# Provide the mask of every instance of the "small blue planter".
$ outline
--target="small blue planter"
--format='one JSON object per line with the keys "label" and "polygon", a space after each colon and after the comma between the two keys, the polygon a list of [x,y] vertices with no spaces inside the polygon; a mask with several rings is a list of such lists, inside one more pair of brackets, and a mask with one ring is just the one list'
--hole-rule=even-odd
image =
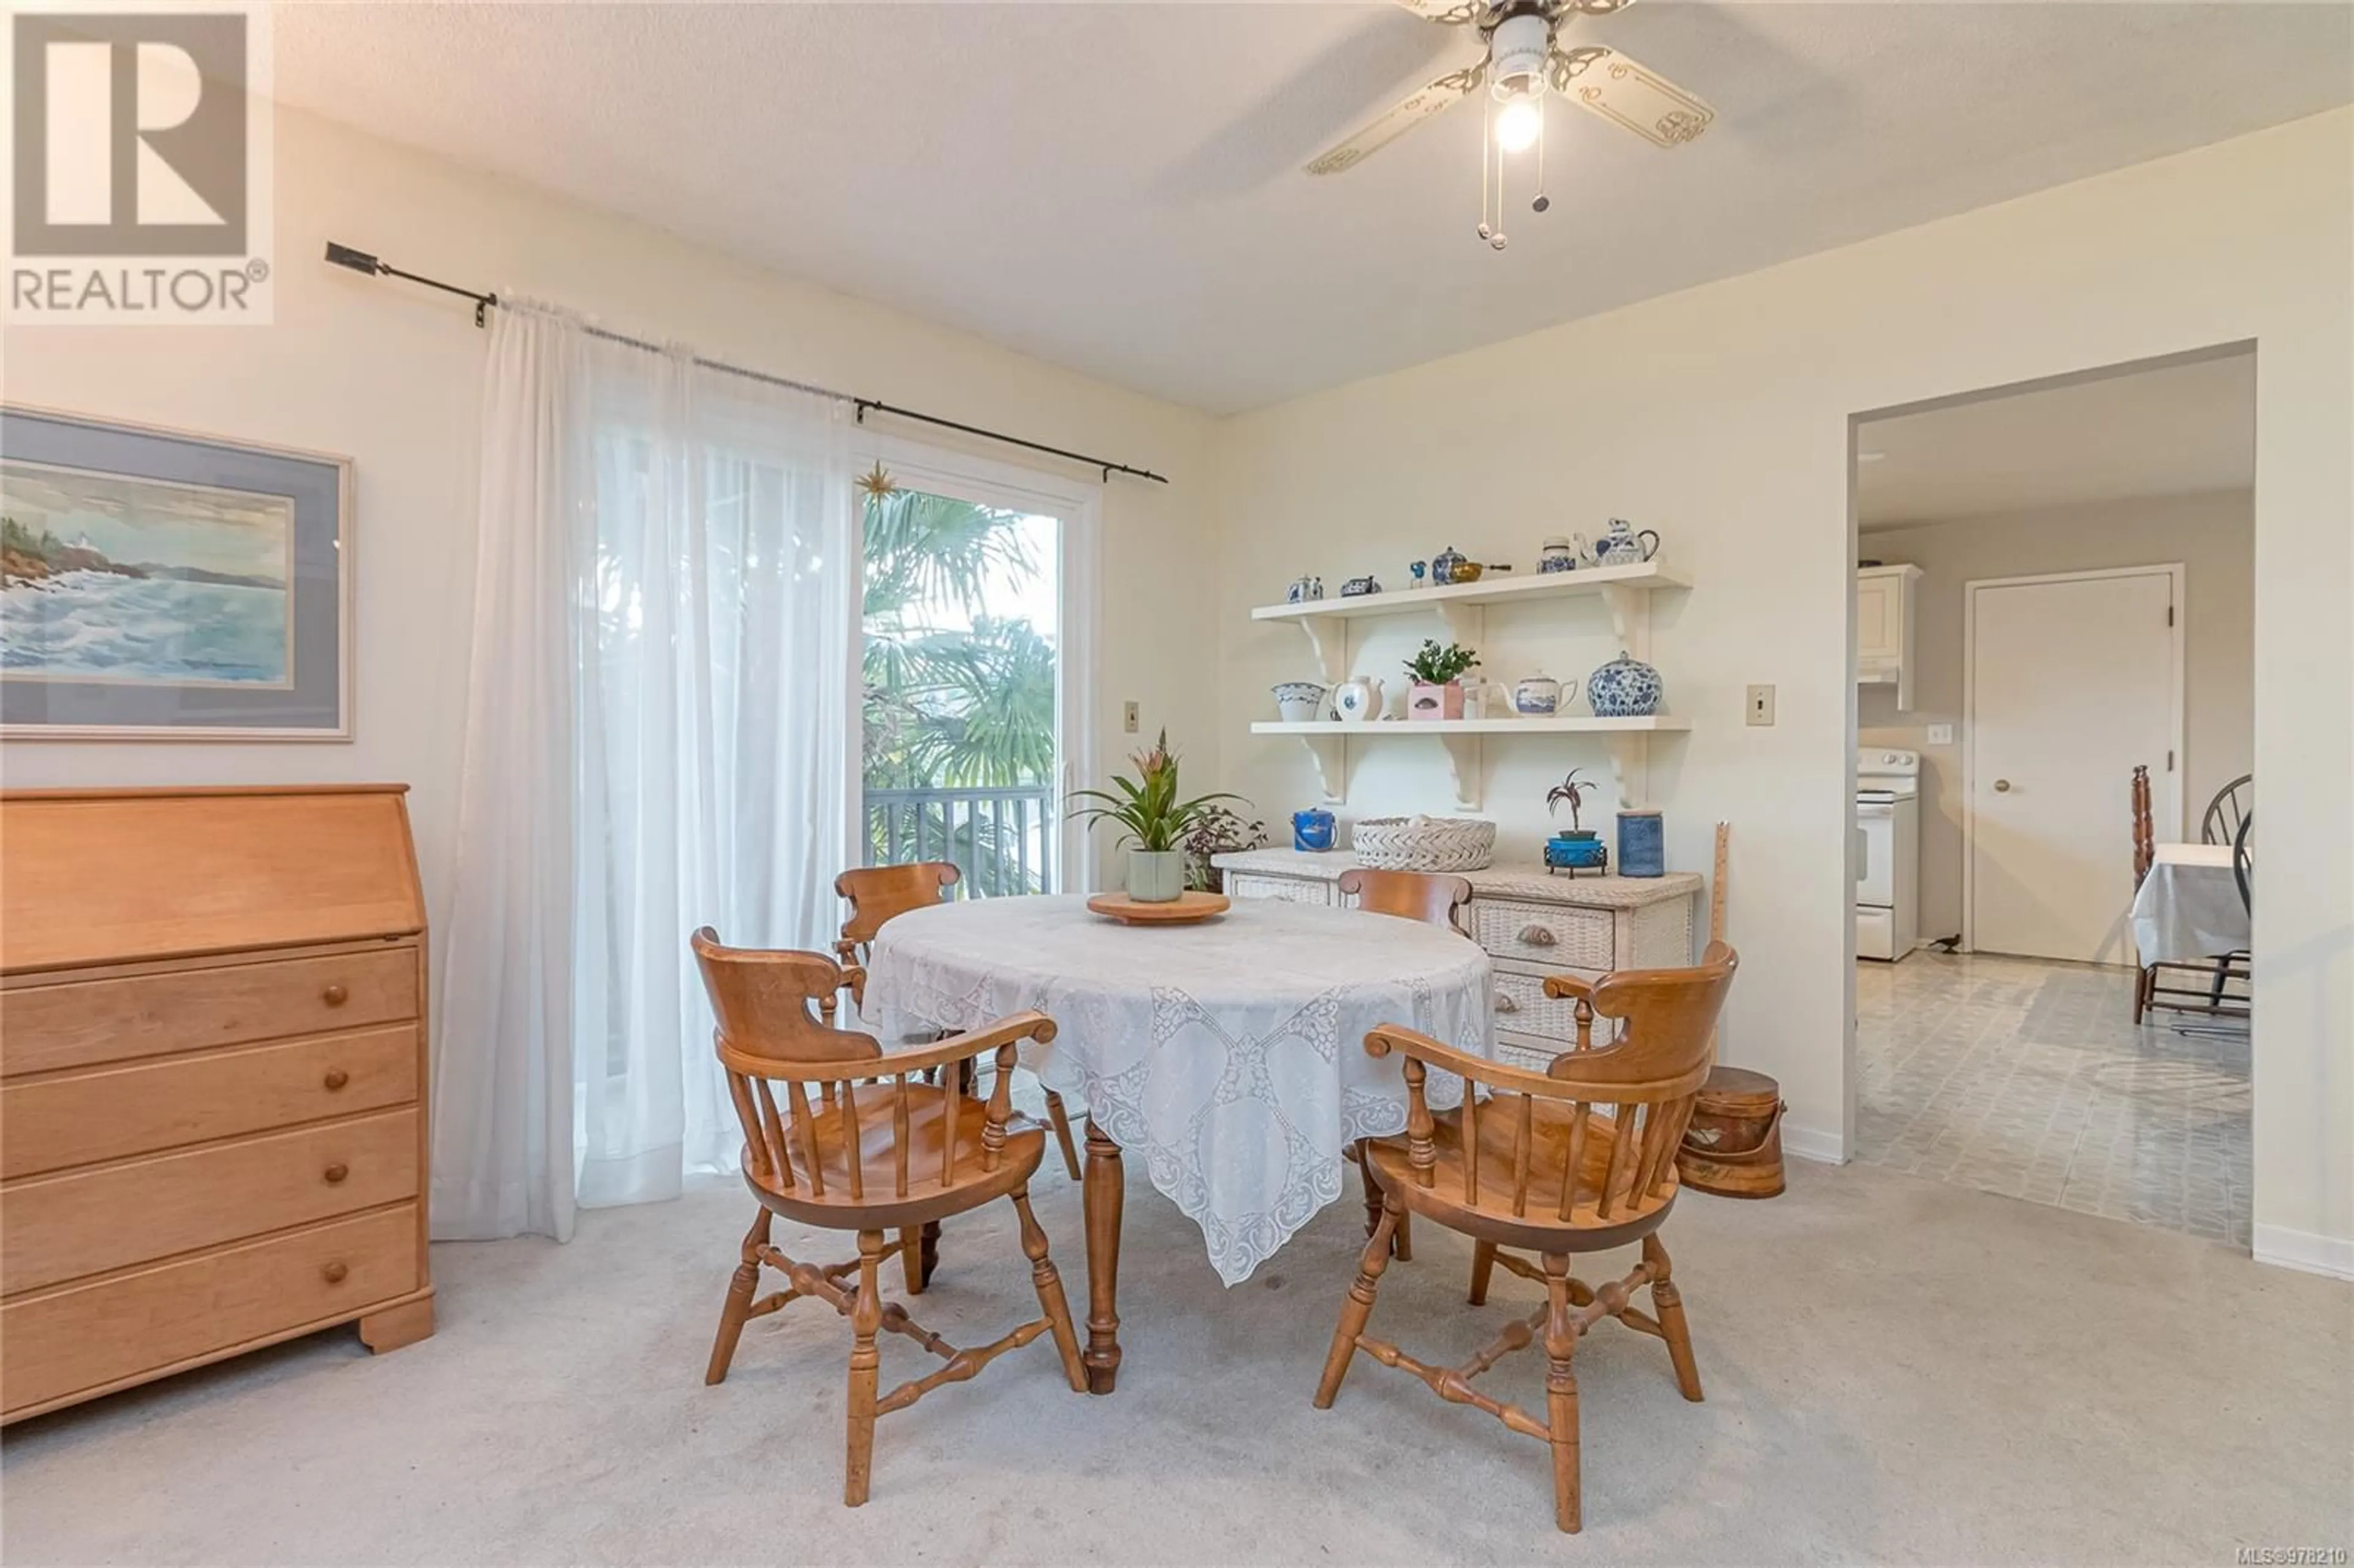
{"label": "small blue planter", "polygon": [[1606,872],[1610,852],[1596,832],[1588,830],[1574,832],[1556,833],[1544,846],[1544,862],[1549,871],[1566,870],[1574,875],[1580,870]]}
{"label": "small blue planter", "polygon": [[1663,819],[1659,810],[1653,809],[1622,811],[1617,816],[1618,875],[1628,877],[1659,877],[1665,874]]}

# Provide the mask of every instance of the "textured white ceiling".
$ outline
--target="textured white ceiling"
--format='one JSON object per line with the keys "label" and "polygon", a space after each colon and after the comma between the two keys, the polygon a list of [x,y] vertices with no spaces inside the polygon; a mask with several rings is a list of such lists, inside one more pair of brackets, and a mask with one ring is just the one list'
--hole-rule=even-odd
{"label": "textured white ceiling", "polygon": [[286,4],[275,13],[280,96],[322,114],[532,183],[1127,386],[1218,412],[1253,407],[2303,116],[2354,99],[2354,9],[2341,4],[1709,4],[1660,0],[1575,25],[1577,37],[1609,43],[1713,102],[1722,117],[1694,145],[1665,153],[1576,110],[1557,111],[1550,153],[1552,212],[1513,215],[1511,249],[1496,254],[1476,239],[1479,116],[1454,110],[1345,175],[1310,180],[1300,164],[1389,101],[1465,58],[1467,37],[1386,5],[558,5]]}
{"label": "textured white ceiling", "polygon": [[2243,352],[2218,358],[2068,382],[1864,422],[1857,432],[1858,452],[1881,454],[1857,469],[1858,525],[1865,530],[2123,499],[2243,489],[2254,483],[2256,355]]}

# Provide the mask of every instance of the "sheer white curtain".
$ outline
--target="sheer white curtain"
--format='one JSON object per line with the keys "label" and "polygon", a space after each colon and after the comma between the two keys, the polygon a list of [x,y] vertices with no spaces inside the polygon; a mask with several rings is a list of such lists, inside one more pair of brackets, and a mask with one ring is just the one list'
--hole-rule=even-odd
{"label": "sheer white curtain", "polygon": [[[461,906],[474,893],[461,867],[472,861],[502,905],[502,923],[562,952],[562,1005],[543,992],[524,1030],[482,1041],[472,1064],[451,1060],[442,1081],[504,1082],[479,1070],[521,1057],[504,1075],[565,1086],[562,1097],[533,1097],[539,1122],[514,1139],[504,1127],[437,1150],[437,1160],[489,1150],[563,1188],[502,1231],[451,1224],[450,1234],[567,1233],[570,1208],[668,1198],[691,1171],[733,1168],[740,1136],[710,1044],[711,1021],[684,943],[690,929],[710,923],[732,944],[825,947],[836,918],[830,882],[853,845],[851,767],[858,602],[845,414],[839,404],[598,338],[557,314],[501,312],[500,333],[560,342],[561,387],[487,395],[486,421],[526,421],[564,451],[563,482],[522,493],[555,504],[499,524],[563,541],[536,554],[566,563],[561,585],[548,569],[505,586],[533,597],[527,625],[557,593],[567,671],[563,725],[538,725],[526,706],[541,687],[513,672],[476,675],[484,711],[471,714],[467,792],[508,798],[507,810],[478,813],[485,823],[524,821],[515,782],[559,763],[561,845],[542,820],[529,847],[563,874],[521,876],[495,842],[461,842]],[[481,986],[461,990],[455,919],[443,1023],[446,1059],[461,1050],[459,1009]],[[495,755],[528,734],[535,768],[477,779],[472,737]],[[494,493],[489,459],[513,445],[486,429],[485,502]],[[552,658],[559,637],[543,628],[534,665]],[[486,579],[477,621],[504,609]],[[543,1140],[567,1159],[533,1159]],[[507,358],[493,343],[493,383]]]}

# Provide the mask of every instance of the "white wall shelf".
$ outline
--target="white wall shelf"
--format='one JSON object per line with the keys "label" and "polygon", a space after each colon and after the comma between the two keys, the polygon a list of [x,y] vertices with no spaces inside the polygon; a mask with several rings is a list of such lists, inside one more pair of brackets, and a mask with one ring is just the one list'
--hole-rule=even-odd
{"label": "white wall shelf", "polygon": [[1622,810],[1647,800],[1649,738],[1653,734],[1687,732],[1691,726],[1690,719],[1657,715],[1634,717],[1575,716],[1390,721],[1259,721],[1251,726],[1254,735],[1292,736],[1300,739],[1316,763],[1327,802],[1341,803],[1346,797],[1348,742],[1352,739],[1420,738],[1439,740],[1447,757],[1458,809],[1479,810],[1484,765],[1483,737],[1493,735],[1602,735],[1607,739],[1616,795]]}
{"label": "white wall shelf", "polygon": [[1655,560],[1633,565],[1481,579],[1472,583],[1259,607],[1252,609],[1253,620],[1299,623],[1308,639],[1324,681],[1331,685],[1347,677],[1346,623],[1353,620],[1413,613],[1438,613],[1454,641],[1473,645],[1481,640],[1485,608],[1543,601],[1569,596],[1597,595],[1608,604],[1617,638],[1636,658],[1649,659],[1649,594],[1656,590],[1690,588],[1690,580]]}
{"label": "white wall shelf", "polygon": [[[1486,578],[1472,583],[1259,607],[1251,611],[1254,620],[1298,624],[1307,639],[1323,683],[1335,686],[1350,676],[1349,624],[1356,620],[1416,613],[1437,613],[1452,641],[1477,648],[1484,642],[1484,612],[1489,607],[1546,603],[1575,596],[1598,596],[1607,606],[1617,645],[1638,660],[1649,660],[1650,598],[1655,591],[1689,588],[1690,580],[1655,560],[1634,565]],[[1484,736],[1599,735],[1606,738],[1618,804],[1623,808],[1646,802],[1649,736],[1690,730],[1688,719],[1649,715],[1630,719],[1582,716],[1481,718],[1459,720],[1256,722],[1252,734],[1297,737],[1313,758],[1328,804],[1346,801],[1350,740],[1405,736],[1439,740],[1447,756],[1459,810],[1479,810],[1484,768]]]}

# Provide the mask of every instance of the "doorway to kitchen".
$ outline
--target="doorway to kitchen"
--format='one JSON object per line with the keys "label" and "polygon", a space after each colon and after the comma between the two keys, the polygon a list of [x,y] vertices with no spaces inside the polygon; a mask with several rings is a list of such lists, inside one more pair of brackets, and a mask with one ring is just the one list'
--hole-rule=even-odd
{"label": "doorway to kitchen", "polygon": [[[1858,801],[1856,1158],[1946,1181],[2245,1246],[2250,1237],[2249,910],[2231,879],[2232,846],[2197,843],[2211,799],[2252,806],[2254,354],[2242,345],[1867,415],[1855,423]],[[2187,1012],[2146,1007],[2141,966],[2155,957],[2190,968],[2160,969]]]}

